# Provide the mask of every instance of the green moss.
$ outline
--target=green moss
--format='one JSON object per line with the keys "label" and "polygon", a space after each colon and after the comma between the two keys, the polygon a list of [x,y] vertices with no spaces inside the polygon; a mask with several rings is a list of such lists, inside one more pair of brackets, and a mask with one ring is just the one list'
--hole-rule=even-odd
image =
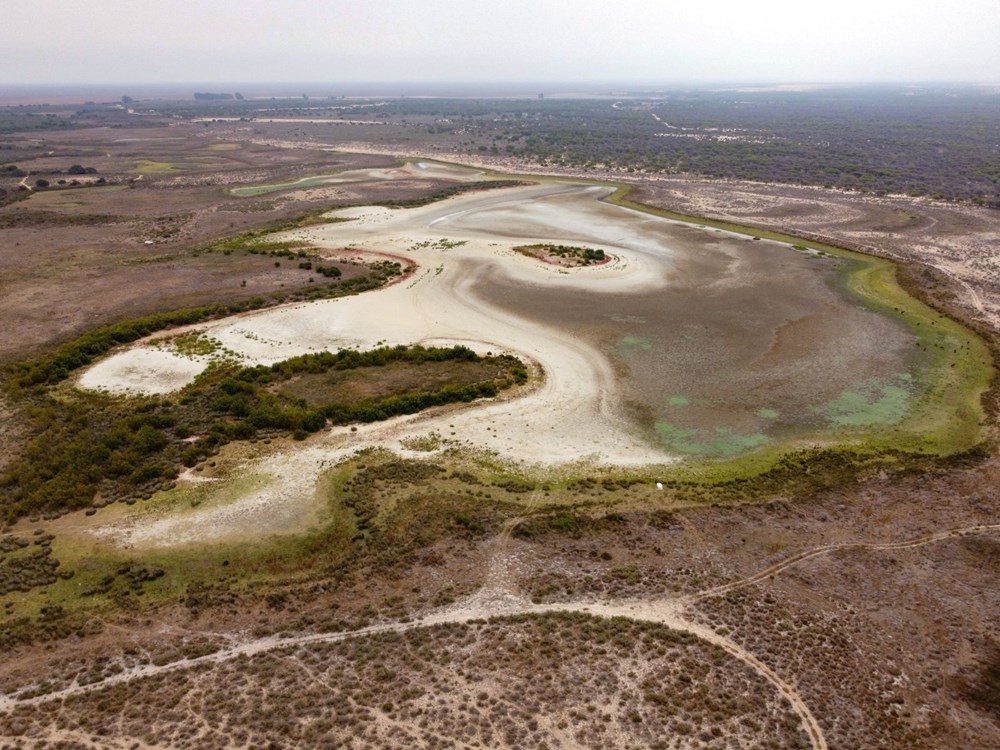
{"label": "green moss", "polygon": [[876,379],[862,384],[855,390],[845,390],[835,399],[824,405],[823,410],[828,421],[834,426],[852,428],[886,426],[898,424],[904,420],[909,410],[911,395],[908,390],[897,385],[887,384]]}
{"label": "green moss", "polygon": [[163,162],[147,160],[140,160],[136,162],[135,171],[141,174],[165,174],[182,171],[182,168],[175,163],[171,162]]}
{"label": "green moss", "polygon": [[771,439],[762,433],[744,434],[734,433],[729,427],[719,426],[710,431],[687,428],[667,422],[657,422],[654,427],[661,442],[667,450],[688,456],[703,457],[729,457],[757,449],[769,443]]}

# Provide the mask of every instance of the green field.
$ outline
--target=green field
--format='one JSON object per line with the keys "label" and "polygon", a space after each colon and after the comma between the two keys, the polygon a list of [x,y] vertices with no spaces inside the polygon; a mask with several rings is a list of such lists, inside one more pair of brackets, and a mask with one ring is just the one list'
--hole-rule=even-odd
{"label": "green field", "polygon": [[280,191],[292,189],[313,187],[328,184],[337,180],[339,176],[327,174],[303,178],[289,182],[234,188],[229,190],[229,194],[239,197],[253,197]]}

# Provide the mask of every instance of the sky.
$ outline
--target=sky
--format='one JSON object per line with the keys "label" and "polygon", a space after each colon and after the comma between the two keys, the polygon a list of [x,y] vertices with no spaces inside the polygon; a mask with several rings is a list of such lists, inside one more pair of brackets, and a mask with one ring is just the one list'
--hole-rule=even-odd
{"label": "sky", "polygon": [[931,81],[1000,82],[1000,0],[836,0],[820,3],[803,0],[637,0],[618,2],[603,0],[319,0],[0,0],[6,31],[0,50],[0,84],[172,82],[370,82],[383,81],[496,82],[545,81],[685,83],[730,82],[888,82]]}

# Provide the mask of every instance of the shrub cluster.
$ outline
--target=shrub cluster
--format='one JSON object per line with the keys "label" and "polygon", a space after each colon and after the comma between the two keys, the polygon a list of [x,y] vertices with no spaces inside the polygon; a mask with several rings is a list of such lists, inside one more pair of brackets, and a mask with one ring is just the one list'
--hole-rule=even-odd
{"label": "shrub cluster", "polygon": [[540,255],[565,259],[572,261],[574,265],[581,265],[585,266],[603,262],[607,259],[606,253],[601,249],[543,243],[518,247],[514,248],[516,252],[534,257]]}
{"label": "shrub cluster", "polygon": [[32,545],[26,539],[10,536],[0,537],[0,596],[15,592],[27,592],[33,588],[50,584],[57,580],[57,570],[60,563],[51,556],[51,535],[42,535],[35,538],[34,545],[37,549],[21,554],[12,554]]}
{"label": "shrub cluster", "polygon": [[522,182],[507,180],[492,180],[490,181],[480,181],[449,186],[424,196],[410,199],[390,200],[380,202],[373,204],[393,208],[410,208],[423,206],[451,197],[471,191],[504,188],[526,184]]}
{"label": "shrub cluster", "polygon": [[338,278],[343,274],[338,266],[330,266],[316,265],[314,269],[316,273],[329,278]]}
{"label": "shrub cluster", "polygon": [[[72,400],[56,401],[51,394],[36,395],[34,404],[24,411],[36,436],[27,442],[22,456],[0,475],[1,516],[9,521],[35,513],[53,513],[89,506],[99,494],[102,502],[148,497],[156,490],[169,488],[181,465],[193,467],[229,442],[290,433],[299,440],[331,423],[371,422],[443,404],[494,396],[503,388],[526,381],[527,372],[522,363],[510,355],[482,358],[466,347],[434,348],[400,346],[363,352],[349,350],[303,355],[270,366],[244,367],[218,363],[173,400],[147,399],[121,399],[98,393],[78,393]],[[312,405],[276,392],[273,386],[301,374],[384,366],[396,362],[422,363],[449,361],[491,362],[498,366],[496,379],[461,385],[449,385],[436,390],[400,393],[380,399]]]}

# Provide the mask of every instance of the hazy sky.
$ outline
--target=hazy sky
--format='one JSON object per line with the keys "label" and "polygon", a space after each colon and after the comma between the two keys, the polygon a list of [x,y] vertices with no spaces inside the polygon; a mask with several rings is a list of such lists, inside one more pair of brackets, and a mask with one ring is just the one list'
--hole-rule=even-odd
{"label": "hazy sky", "polygon": [[325,0],[1,0],[5,31],[0,51],[0,83],[64,83],[266,81],[634,81],[638,82],[771,81],[1000,81],[1000,0],[830,0],[824,3],[801,0],[657,0],[614,2],[607,0]]}

